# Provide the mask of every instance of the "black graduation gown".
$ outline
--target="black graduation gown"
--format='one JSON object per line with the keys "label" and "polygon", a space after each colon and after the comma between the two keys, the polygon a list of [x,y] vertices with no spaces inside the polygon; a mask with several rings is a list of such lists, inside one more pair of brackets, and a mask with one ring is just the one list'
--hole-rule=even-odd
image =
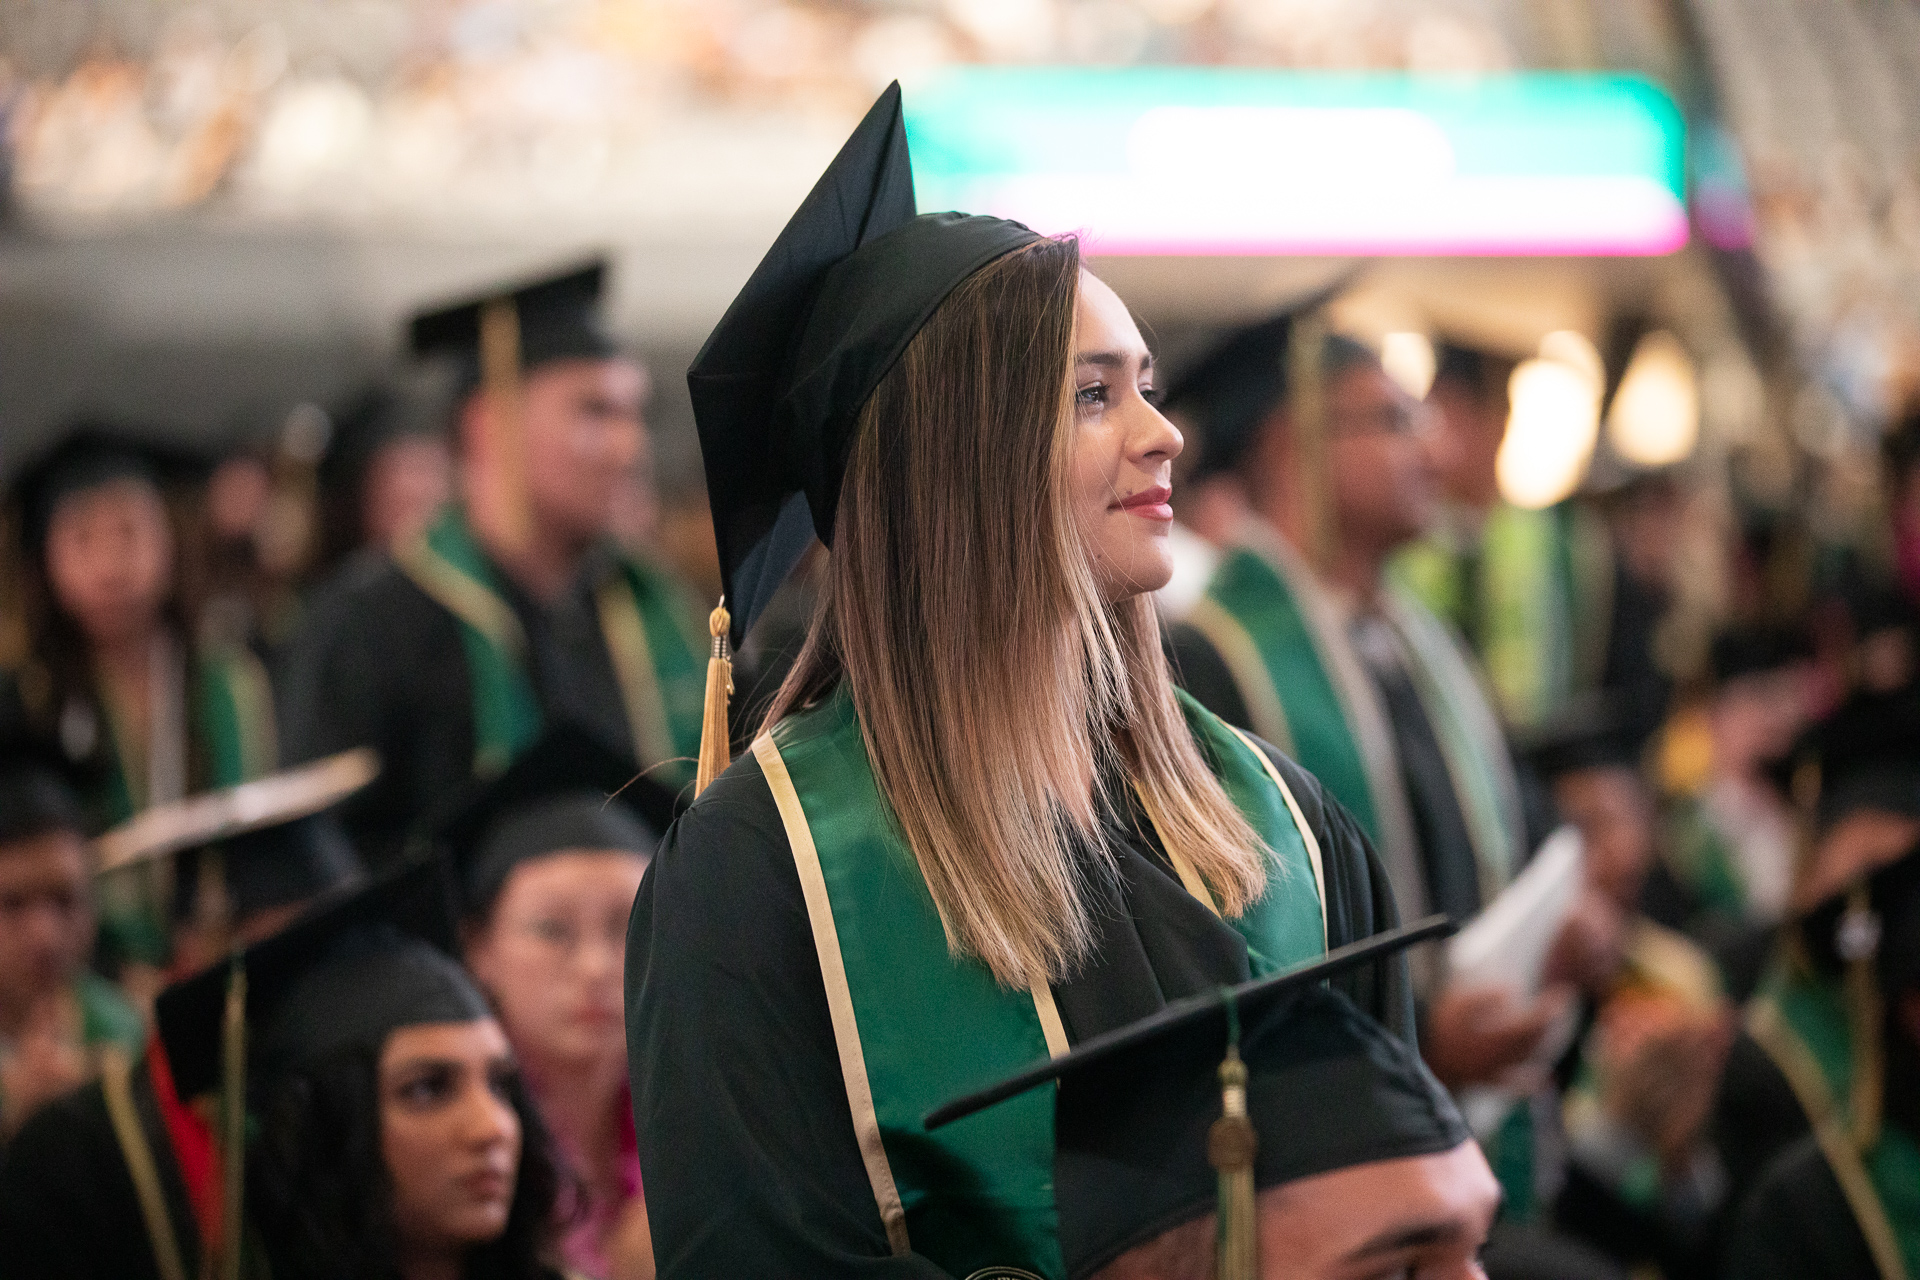
{"label": "black graduation gown", "polygon": [[[640,889],[630,922],[627,981],[628,1034],[638,1141],[661,1280],[717,1276],[934,1277],[944,1273],[922,1256],[892,1258],[851,1120],[818,959],[789,841],[756,759],[748,755],[735,763],[669,831]],[[1181,887],[1144,818],[1135,811],[1114,822],[1122,866],[1091,966],[1053,991],[1069,1040],[1076,1042],[1154,1012],[1168,1001],[1248,977],[1245,943]],[[1353,819],[1295,764],[1267,748],[1321,845],[1327,890],[1329,945],[1337,947],[1398,923],[1385,873]],[[1411,1004],[1403,960],[1384,975],[1366,970],[1334,983],[1405,1036],[1411,1034]]]}
{"label": "black graduation gown", "polygon": [[1880,1273],[1842,1189],[1811,1134],[1788,1146],[1770,1163],[1741,1208],[1730,1236],[1722,1280],[1880,1280]]}
{"label": "black graduation gown", "polygon": [[[0,1280],[161,1280],[134,1184],[108,1113],[103,1087],[97,1081],[38,1110],[23,1127],[0,1162]],[[130,1093],[149,1147],[188,1275],[198,1274],[198,1235],[188,1196],[143,1060],[131,1073]]]}
{"label": "black graduation gown", "polygon": [[[475,729],[467,658],[458,621],[384,555],[364,555],[349,562],[338,577],[318,590],[287,655],[279,705],[284,758],[293,764],[359,746],[374,746],[382,758],[381,776],[342,806],[342,818],[363,854],[378,866],[397,856],[411,824],[443,803],[474,775]],[[526,669],[546,719],[576,723],[619,751],[633,751],[624,698],[593,608],[591,564],[567,597],[551,609],[537,606],[509,584],[501,595],[518,616],[530,647]]]}

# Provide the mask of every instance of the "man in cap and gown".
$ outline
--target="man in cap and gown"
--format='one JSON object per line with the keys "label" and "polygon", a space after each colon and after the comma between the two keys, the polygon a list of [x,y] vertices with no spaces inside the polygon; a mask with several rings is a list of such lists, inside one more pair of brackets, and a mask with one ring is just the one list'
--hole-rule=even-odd
{"label": "man in cap and gown", "polygon": [[[107,1054],[101,1079],[39,1111],[0,1164],[0,1276],[183,1279],[196,1273],[222,1235],[222,1152],[208,1086],[183,1081],[166,1045],[152,1037],[142,1053]],[[274,934],[311,903],[353,885],[361,874],[360,863],[328,809],[370,779],[374,766],[368,752],[358,752],[152,809],[100,838],[99,855],[103,867],[138,867],[159,860],[178,864],[182,897],[176,905],[176,977],[214,965],[231,949]]]}
{"label": "man in cap and gown", "polygon": [[[873,855],[913,869],[913,857],[856,797],[874,788],[856,720],[817,752],[785,751],[769,736],[713,783],[667,834],[636,900],[628,948],[628,1031],[641,1155],[661,1275],[753,1274],[909,1276],[1027,1274],[978,1270],[1009,1255],[1061,1277],[1050,1182],[1051,1122],[1044,1096],[1009,1103],[996,1121],[929,1135],[920,1122],[926,1108],[1057,1043],[1063,1048],[1126,1025],[1176,999],[1269,971],[1236,926],[1211,912],[1177,876],[1150,819],[1123,790],[1103,830],[1117,865],[1087,963],[1068,979],[1010,993],[978,962],[954,960],[923,884],[874,870]],[[858,410],[928,315],[979,266],[1038,239],[1018,223],[946,213],[916,216],[898,86],[883,95],[790,222],[689,371],[734,633],[749,627],[818,532],[828,542]],[[1238,740],[1210,739],[1268,795],[1291,794],[1298,808],[1261,812],[1270,845],[1317,850],[1323,909],[1311,923],[1313,954],[1393,925],[1392,897],[1359,829],[1297,765]],[[1410,1022],[1403,968],[1335,979],[1361,1007],[1404,1028]],[[900,913],[876,907],[872,927],[835,926],[843,903],[884,902],[904,891]]]}
{"label": "man in cap and gown", "polygon": [[[1203,598],[1169,634],[1176,674],[1203,706],[1286,750],[1346,807],[1380,851],[1404,915],[1437,911],[1464,923],[1491,901],[1525,861],[1534,841],[1506,738],[1469,657],[1441,621],[1384,573],[1390,556],[1422,534],[1433,516],[1436,487],[1421,408],[1390,380],[1369,348],[1325,330],[1315,302],[1232,333],[1172,387],[1167,406],[1201,434],[1197,476],[1237,475],[1250,508]],[[1430,1064],[1451,1087],[1491,1082],[1533,1054],[1553,1016],[1545,999],[1523,1007],[1501,988],[1459,989],[1428,981],[1421,1039]],[[1532,1107],[1519,1105],[1489,1145],[1506,1190],[1506,1214],[1524,1221],[1540,1211]]]}
{"label": "man in cap and gown", "polygon": [[677,586],[663,572],[621,552],[611,537],[647,440],[641,415],[646,373],[607,337],[596,316],[606,266],[593,265],[415,318],[410,336],[417,355],[454,362],[465,389],[454,412],[458,501],[446,507],[425,533],[398,546],[390,557],[360,564],[315,611],[289,656],[282,707],[288,758],[306,759],[365,744],[379,750],[388,767],[380,780],[346,809],[345,818],[367,856],[377,862],[395,855],[409,827],[471,778],[495,775],[534,742],[549,721],[571,720],[676,786],[690,780],[703,712],[705,632]]}

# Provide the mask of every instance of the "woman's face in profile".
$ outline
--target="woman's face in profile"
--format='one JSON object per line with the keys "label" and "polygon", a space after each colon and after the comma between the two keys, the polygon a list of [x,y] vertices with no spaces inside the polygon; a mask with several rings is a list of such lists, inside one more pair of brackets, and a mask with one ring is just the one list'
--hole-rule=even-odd
{"label": "woman's face in profile", "polygon": [[392,1219],[403,1255],[456,1254],[470,1246],[495,1240],[506,1230],[515,1191],[521,1148],[521,1124],[508,1092],[515,1069],[504,1033],[492,1018],[468,1022],[427,1024],[398,1028],[387,1037],[378,1066],[382,1153],[392,1185]]}
{"label": "woman's face in profile", "polygon": [[1083,269],[1077,304],[1072,371],[1076,428],[1072,469],[1076,516],[1102,597],[1110,603],[1165,586],[1171,576],[1171,468],[1184,443],[1180,432],[1153,406],[1153,360],[1126,306],[1107,285]]}

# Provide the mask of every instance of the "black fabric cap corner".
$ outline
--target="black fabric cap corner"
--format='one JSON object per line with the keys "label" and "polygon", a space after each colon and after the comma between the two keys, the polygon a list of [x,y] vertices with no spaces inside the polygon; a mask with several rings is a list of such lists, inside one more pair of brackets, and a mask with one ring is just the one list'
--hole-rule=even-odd
{"label": "black fabric cap corner", "polygon": [[[418,957],[393,962],[386,979],[370,972],[352,985],[356,996],[335,1019],[314,1021],[298,1032],[278,1016],[306,979],[345,946],[363,954],[431,947],[457,972],[455,928],[444,865],[432,858],[405,866],[358,891],[317,906],[282,931],[245,949],[240,958],[247,978],[246,1020],[260,1041],[249,1075],[271,1071],[298,1057],[391,1028],[426,1021],[465,1020],[486,1015],[484,1001],[459,989],[443,971],[427,982],[387,980],[426,971]],[[230,974],[228,964],[220,964],[163,990],[156,1003],[156,1023],[180,1097],[192,1098],[218,1087],[221,1077],[224,1011]]]}
{"label": "black fabric cap corner", "polygon": [[20,514],[24,546],[30,553],[39,554],[55,509],[64,498],[123,479],[141,480],[162,491],[202,481],[213,468],[213,459],[201,451],[164,438],[159,430],[142,430],[86,418],[69,426],[51,443],[18,467],[9,485],[9,502]]}
{"label": "black fabric cap corner", "polygon": [[898,83],[883,92],[788,223],[700,351],[688,373],[735,646],[740,641],[815,537],[830,543],[840,485],[859,410],[915,334],[955,287],[985,264],[1040,237],[1011,221],[952,213],[917,215]]}
{"label": "black fabric cap corner", "polygon": [[512,299],[518,317],[521,366],[526,371],[552,360],[572,358],[602,359],[617,354],[619,348],[600,326],[599,309],[609,267],[605,259],[595,259],[537,279],[488,291],[482,295],[417,314],[409,323],[409,348],[417,356],[451,355],[477,364],[483,310],[490,301]]}

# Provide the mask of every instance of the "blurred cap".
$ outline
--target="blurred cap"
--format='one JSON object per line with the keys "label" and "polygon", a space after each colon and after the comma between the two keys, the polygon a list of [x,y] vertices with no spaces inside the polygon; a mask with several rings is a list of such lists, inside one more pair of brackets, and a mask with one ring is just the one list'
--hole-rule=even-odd
{"label": "blurred cap", "polygon": [[1823,830],[1851,813],[1869,809],[1920,818],[1920,690],[1910,687],[1888,694],[1859,693],[1850,698],[1803,738],[1798,757],[1818,761],[1820,773],[1817,820]]}
{"label": "blurred cap", "polygon": [[700,438],[733,641],[736,646],[816,536],[828,545],[859,411],[942,301],[962,282],[991,261],[1041,238],[1018,222],[954,213],[917,215],[898,83],[883,92],[783,230],[694,360],[687,376]]}
{"label": "blurred cap", "polygon": [[1587,691],[1569,700],[1566,705],[1535,726],[1512,732],[1514,749],[1546,781],[1582,770],[1608,768],[1639,768],[1644,745],[1657,726],[1645,712],[1637,712],[1626,698],[1601,691]]}
{"label": "blurred cap", "polygon": [[73,426],[18,470],[10,483],[9,502],[19,511],[25,548],[36,556],[42,549],[55,511],[64,500],[118,481],[135,479],[161,491],[202,480],[211,469],[211,460],[195,451],[161,438],[158,432],[146,432],[95,421],[84,421]]}
{"label": "blurred cap", "polygon": [[632,761],[574,725],[561,725],[549,730],[498,777],[475,784],[436,826],[436,842],[451,857],[460,913],[467,920],[485,916],[515,868],[528,860],[569,850],[620,850],[650,858],[675,814],[675,793],[640,773]]}
{"label": "blurred cap", "polygon": [[0,743],[0,847],[56,832],[68,832],[85,838],[90,828],[76,791],[82,782],[76,765],[50,741],[22,734]]}
{"label": "blurred cap", "polygon": [[[431,858],[403,868],[353,894],[313,910],[286,929],[240,953],[235,960],[244,974],[249,1078],[256,1081],[311,1066],[343,1050],[360,1049],[376,1055],[392,1030],[412,1025],[472,1021],[492,1016],[485,1000],[453,957],[453,927],[444,869]],[[213,1090],[221,1081],[224,1011],[233,974],[225,964],[163,990],[156,1004],[157,1025],[180,1097],[190,1098]]]}
{"label": "blurred cap", "polygon": [[1220,1176],[1209,1160],[1209,1130],[1222,1114],[1221,1065],[1231,1039],[1229,1001],[1237,1011],[1240,1055],[1247,1068],[1246,1106],[1257,1140],[1252,1177],[1257,1190],[1361,1164],[1450,1151],[1471,1136],[1445,1089],[1428,1072],[1415,1052],[1322,983],[1329,977],[1453,931],[1445,918],[1435,917],[1331,952],[1321,962],[1181,1002],[928,1114],[924,1124],[931,1131],[1042,1084],[1056,1081],[1054,1178],[1060,1241],[1069,1277],[1087,1277],[1129,1250],[1214,1209]]}
{"label": "blurred cap", "polygon": [[1709,659],[1711,672],[1716,684],[1740,677],[1776,671],[1802,663],[1814,657],[1811,639],[1803,628],[1774,624],[1743,624],[1721,629],[1711,638]]}
{"label": "blurred cap", "polygon": [[520,365],[522,372],[561,359],[605,359],[619,354],[619,348],[601,325],[599,310],[609,264],[603,259],[597,259],[533,280],[489,290],[479,296],[416,314],[409,324],[409,346],[415,357],[453,357],[478,370],[483,310],[497,302],[511,302],[518,322]]}
{"label": "blurred cap", "polygon": [[101,873],[168,857],[178,857],[181,870],[177,901],[184,909],[215,893],[229,921],[269,908],[308,901],[359,879],[364,868],[329,809],[367,785],[380,771],[377,753],[360,748],[234,786],[154,806],[103,834],[96,843]]}

